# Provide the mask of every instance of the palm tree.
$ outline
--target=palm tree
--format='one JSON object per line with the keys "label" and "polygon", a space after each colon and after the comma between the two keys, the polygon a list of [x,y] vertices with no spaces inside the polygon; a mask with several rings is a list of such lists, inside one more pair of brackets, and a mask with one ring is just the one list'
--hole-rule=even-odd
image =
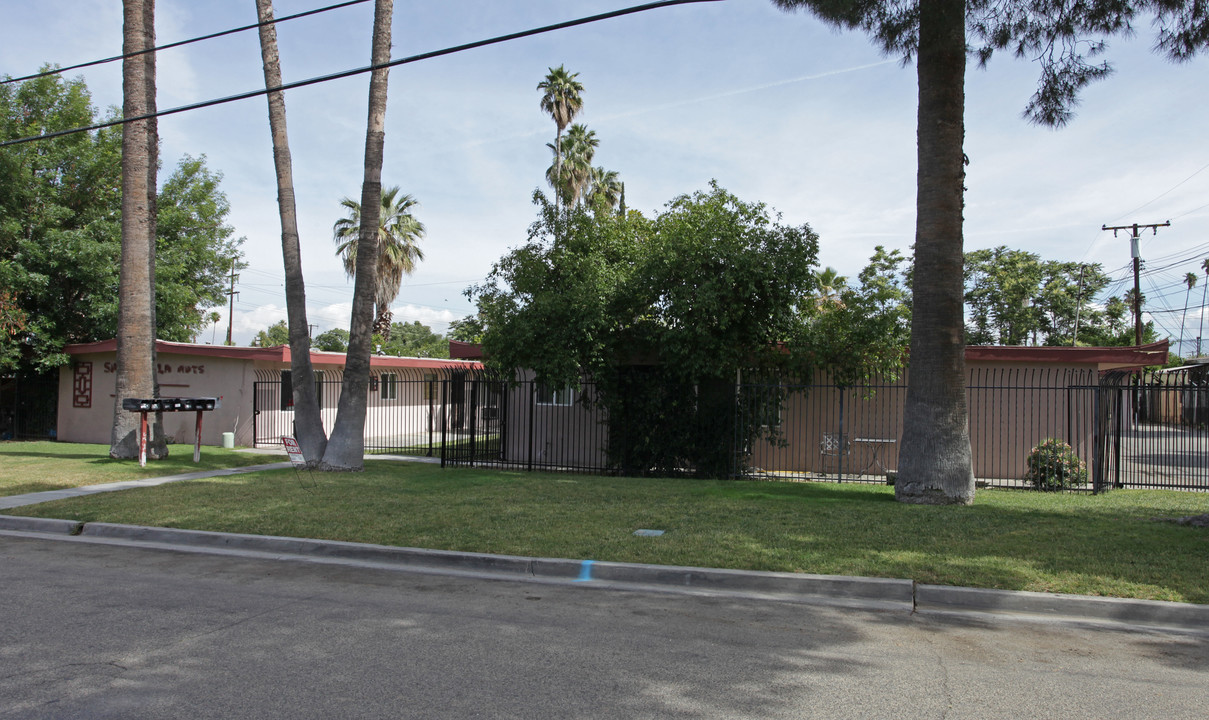
{"label": "palm tree", "polygon": [[816,309],[821,310],[829,306],[843,306],[839,293],[847,286],[847,277],[839,275],[835,268],[827,267],[823,270],[815,273],[816,289]]}
{"label": "palm tree", "polygon": [[[155,215],[157,132],[154,119],[123,124],[122,153],[122,184],[121,253],[119,280],[119,312],[117,328],[117,367],[115,379],[115,408],[111,436],[110,456],[116,459],[132,459],[140,455],[138,438],[140,415],[122,410],[122,401],[127,398],[149,398],[158,396],[155,350]],[[143,116],[155,112],[155,53],[136,54],[155,45],[154,0],[123,0],[123,47],[123,113],[125,117]],[[149,431],[147,451],[149,457],[160,458],[168,456],[158,413]]]}
{"label": "palm tree", "polygon": [[[1202,305],[1200,309],[1200,320],[1198,328],[1198,339],[1204,338],[1203,331],[1204,318],[1207,312],[1206,301],[1206,291],[1209,291],[1209,256],[1203,260],[1201,267],[1206,275],[1206,281],[1203,287]],[[1199,356],[1201,346],[1198,341],[1198,354]]]}
{"label": "palm tree", "polygon": [[[390,303],[397,297],[403,276],[412,274],[417,262],[425,258],[417,243],[425,234],[425,226],[410,213],[419,203],[412,195],[399,195],[401,189],[397,186],[382,191],[377,236],[378,244],[377,277],[374,300],[376,311],[373,331],[388,339],[391,321]],[[357,252],[361,219],[361,204],[345,197],[341,202],[349,215],[336,221],[333,227],[333,237],[337,245],[337,254],[342,257],[346,272],[351,279],[356,276]]]}
{"label": "palm tree", "polygon": [[595,210],[606,210],[611,213],[615,211],[623,195],[623,185],[620,180],[617,171],[606,170],[602,167],[594,167],[591,172],[589,188],[586,194],[587,204]]}
{"label": "palm tree", "polygon": [[1182,353],[1183,333],[1188,309],[1191,290],[1196,285],[1198,278],[1196,274],[1188,272],[1185,277],[1185,283],[1187,287],[1185,308],[1181,324],[1180,337],[1177,346],[1177,354]]}
{"label": "palm tree", "polygon": [[[310,353],[310,341],[306,307],[295,199],[292,177],[292,161],[288,140],[284,95],[280,91],[267,95],[269,117],[278,189],[279,211],[282,230],[281,240],[284,266],[294,414],[294,433],[307,464],[316,465],[322,457],[327,443],[318,402]],[[266,88],[281,86],[282,82],[273,13],[272,0],[256,0],[258,16],[260,23],[260,38]]]}
{"label": "palm tree", "polygon": [[212,344],[216,344],[216,333],[218,324],[222,319],[222,315],[216,311],[211,311],[208,316],[209,323],[212,325]]}
{"label": "palm tree", "polygon": [[549,68],[549,73],[542,82],[538,84],[537,89],[543,92],[540,105],[542,110],[548,113],[556,124],[556,140],[553,147],[555,159],[555,168],[553,185],[557,193],[561,185],[562,133],[582,108],[582,94],[584,90],[583,84],[577,81],[578,73],[570,73],[561,65],[557,68]]}
{"label": "palm tree", "polygon": [[[905,412],[913,420],[904,427],[895,493],[899,502],[971,504],[975,488],[968,424],[964,354],[963,278],[964,128],[964,81],[967,53],[965,0],[934,0],[916,3],[834,3],[817,0],[772,0],[787,11],[805,6],[837,26],[870,30],[888,52],[906,49],[916,68],[918,97],[916,231],[909,376]],[[917,23],[913,33],[905,23]]]}
{"label": "palm tree", "polygon": [[364,467],[364,434],[369,383],[373,316],[376,297],[377,255],[380,205],[382,194],[381,179],[384,151],[388,80],[391,43],[391,24],[394,0],[376,0],[372,36],[371,63],[376,69],[371,72],[369,92],[361,207],[358,258],[349,331],[350,336],[335,423],[319,468],[331,471],[361,471]]}
{"label": "palm tree", "polygon": [[581,124],[576,124],[571,126],[561,144],[562,152],[559,153],[558,147],[546,144],[555,154],[553,165],[547,170],[547,179],[555,190],[564,207],[579,202],[583,197],[591,182],[592,170],[592,163],[599,141],[594,131]]}

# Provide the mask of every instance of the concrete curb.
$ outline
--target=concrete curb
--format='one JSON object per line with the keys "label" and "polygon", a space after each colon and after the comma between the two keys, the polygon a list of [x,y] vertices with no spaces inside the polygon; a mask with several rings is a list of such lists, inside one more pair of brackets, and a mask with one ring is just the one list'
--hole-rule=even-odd
{"label": "concrete curb", "polygon": [[79,535],[84,525],[83,522],[61,519],[53,519],[0,515],[0,531],[12,531],[48,534]]}
{"label": "concrete curb", "polygon": [[342,560],[387,565],[402,569],[435,570],[511,579],[522,578],[583,582],[635,588],[678,588],[718,594],[734,593],[813,598],[817,600],[909,611],[912,607],[912,582],[904,580],[764,572],[514,556],[387,546],[347,542],[145,527],[105,523],[86,523],[79,533],[82,537],[272,555],[306,559]]}
{"label": "concrete curb", "polygon": [[1209,631],[1209,605],[1051,593],[1000,590],[918,584],[916,588],[916,610],[923,612],[931,611],[1023,615],[1064,620],[1118,623]]}
{"label": "concrete curb", "polygon": [[82,542],[96,542],[271,559],[344,564],[404,571],[561,583],[575,582],[609,588],[749,597],[867,609],[943,614],[1008,616],[1058,621],[1138,626],[1209,633],[1209,605],[917,584],[913,580],[766,572],[472,553],[285,537],[253,535],[0,515],[0,531],[27,536],[56,536]]}

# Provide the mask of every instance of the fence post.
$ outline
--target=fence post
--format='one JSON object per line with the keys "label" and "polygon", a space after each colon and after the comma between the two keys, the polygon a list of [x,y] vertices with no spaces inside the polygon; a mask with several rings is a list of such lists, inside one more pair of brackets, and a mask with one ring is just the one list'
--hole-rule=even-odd
{"label": "fence post", "polygon": [[433,427],[434,422],[435,384],[431,379],[425,382],[429,403],[428,424],[428,446],[427,457],[433,457],[433,438],[434,434]]}
{"label": "fence post", "polygon": [[[1121,480],[1121,438],[1123,430],[1123,410],[1124,388],[1117,388],[1116,417],[1116,425],[1114,435],[1114,477],[1113,488],[1119,488],[1123,487]],[[1137,408],[1131,408],[1132,413]]]}
{"label": "fence post", "polygon": [[260,412],[259,407],[259,391],[260,381],[253,381],[253,411],[252,415],[253,433],[253,448],[258,447],[258,440],[259,436],[258,427],[258,417]]}
{"label": "fence post", "polygon": [[471,386],[470,390],[469,411],[469,465],[473,468],[476,457],[476,437],[478,406],[478,399],[479,379],[470,380]]}
{"label": "fence post", "polygon": [[529,384],[529,408],[527,470],[532,472],[533,468],[533,460],[535,412],[536,400],[536,384],[530,380]]}
{"label": "fence post", "polygon": [[837,482],[842,483],[844,478],[844,459],[848,444],[844,427],[844,421],[845,399],[846,387],[840,385],[839,390],[839,452],[838,473]]}
{"label": "fence post", "polygon": [[447,443],[447,414],[448,386],[449,380],[446,379],[441,381],[442,402],[441,429],[441,468],[446,467]]}

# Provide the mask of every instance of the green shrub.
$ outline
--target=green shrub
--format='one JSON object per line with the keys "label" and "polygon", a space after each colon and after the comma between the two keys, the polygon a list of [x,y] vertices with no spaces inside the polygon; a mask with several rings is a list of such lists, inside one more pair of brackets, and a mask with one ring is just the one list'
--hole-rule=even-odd
{"label": "green shrub", "polygon": [[1087,465],[1078,456],[1069,444],[1054,438],[1047,438],[1033,447],[1027,459],[1027,471],[1025,479],[1033,484],[1038,490],[1060,490],[1084,485],[1088,478]]}

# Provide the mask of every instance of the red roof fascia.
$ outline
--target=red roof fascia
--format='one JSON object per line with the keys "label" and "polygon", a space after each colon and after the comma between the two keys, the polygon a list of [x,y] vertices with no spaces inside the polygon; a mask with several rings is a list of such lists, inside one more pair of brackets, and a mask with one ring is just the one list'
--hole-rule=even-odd
{"label": "red roof fascia", "polygon": [[1144,366],[1165,364],[1167,360],[1169,341],[1164,340],[1141,346],[1111,347],[1040,347],[1018,346],[966,346],[965,360],[1013,362],[1100,364],[1110,364],[1124,366]]}
{"label": "red roof fascia", "polygon": [[[285,364],[291,363],[291,355],[288,346],[278,346],[267,348],[190,344],[156,340],[156,354],[177,355],[188,355],[271,362]],[[455,367],[478,370],[483,368],[481,363],[455,359],[423,358],[407,358],[373,355],[371,359],[371,367],[434,369]],[[64,350],[69,356],[93,353],[116,352],[116,338],[92,343],[67,345]],[[344,353],[311,351],[312,364],[344,366],[346,358]]]}

